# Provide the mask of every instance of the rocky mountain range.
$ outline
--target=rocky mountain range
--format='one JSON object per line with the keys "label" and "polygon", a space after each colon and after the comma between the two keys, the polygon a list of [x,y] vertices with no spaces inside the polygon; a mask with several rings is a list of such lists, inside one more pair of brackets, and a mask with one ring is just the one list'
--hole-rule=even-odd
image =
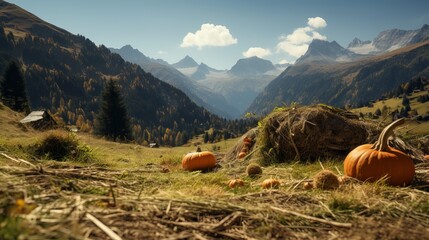
{"label": "rocky mountain range", "polygon": [[[377,99],[383,94],[393,90],[403,83],[407,82],[412,79],[423,76],[429,77],[429,40],[415,44],[411,45],[386,53],[374,56],[362,57],[357,60],[346,62],[314,61],[307,61],[296,64],[288,68],[268,85],[249,107],[248,111],[263,115],[270,112],[274,107],[292,103],[307,104],[322,103],[340,107],[361,105],[371,100]],[[309,51],[313,52],[311,44]]]}
{"label": "rocky mountain range", "polygon": [[306,62],[323,62],[327,63],[336,62],[349,62],[357,59],[362,56],[342,47],[335,41],[330,42],[322,40],[314,39],[311,43],[306,53],[302,56],[296,60],[295,64],[298,64]]}
{"label": "rocky mountain range", "polygon": [[[222,95],[214,93],[206,87],[192,80],[187,76],[186,76],[171,65],[164,61],[159,59],[155,60],[146,56],[137,49],[132,48],[129,44],[119,49],[109,48],[112,52],[117,53],[125,60],[139,65],[144,70],[152,74],[159,79],[181,90],[191,99],[197,104],[220,116],[227,118],[233,118],[232,113],[237,112],[237,110],[227,103],[226,99]],[[177,63],[176,66],[183,66],[188,67],[190,66],[197,67],[198,65],[193,59],[188,56],[181,61]]]}
{"label": "rocky mountain range", "polygon": [[356,38],[348,45],[347,49],[353,52],[360,54],[379,54],[391,51],[413,44],[421,42],[427,39],[429,35],[429,25],[425,24],[419,29],[413,30],[406,30],[396,29],[386,30],[381,32],[375,37],[373,41],[365,40],[367,41],[361,41],[360,39]]}
{"label": "rocky mountain range", "polygon": [[174,86],[186,93],[193,101],[214,113],[227,118],[238,118],[242,116],[247,108],[254,99],[267,84],[284,70],[287,66],[283,65],[274,66],[270,61],[255,57],[244,59],[239,59],[235,65],[229,70],[217,70],[203,63],[198,64],[192,57],[186,56],[176,63],[170,64],[159,63],[160,60],[155,60],[146,56],[138,50],[128,45],[118,49],[110,48],[111,51],[120,54],[125,60],[137,64],[161,80]]}
{"label": "rocky mountain range", "polygon": [[[237,118],[242,116],[251,103],[267,84],[282,72],[287,66],[276,66],[270,61],[256,57],[252,57],[238,60],[234,66],[232,66],[230,70],[217,70],[202,63],[196,66],[194,65],[195,60],[191,60],[189,56],[187,56],[177,63],[176,63],[171,66],[178,66],[179,62],[182,68],[176,68],[182,73],[202,85],[208,88],[214,93],[220,94],[226,99],[227,103],[237,109],[235,112],[229,112],[233,117]],[[190,64],[184,65],[183,63],[187,62]]]}

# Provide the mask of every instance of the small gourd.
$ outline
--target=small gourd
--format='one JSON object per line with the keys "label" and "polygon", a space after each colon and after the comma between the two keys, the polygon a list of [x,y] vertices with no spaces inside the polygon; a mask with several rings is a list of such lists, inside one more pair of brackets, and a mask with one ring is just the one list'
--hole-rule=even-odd
{"label": "small gourd", "polygon": [[244,152],[240,152],[238,155],[239,160],[240,159],[244,158],[247,154]]}
{"label": "small gourd", "polygon": [[243,180],[238,178],[239,179],[233,179],[228,181],[228,186],[231,188],[241,187],[244,186],[244,182]]}
{"label": "small gourd", "polygon": [[280,184],[279,180],[270,178],[271,179],[267,179],[263,181],[261,185],[262,187],[262,188],[266,189],[271,188],[278,188]]}

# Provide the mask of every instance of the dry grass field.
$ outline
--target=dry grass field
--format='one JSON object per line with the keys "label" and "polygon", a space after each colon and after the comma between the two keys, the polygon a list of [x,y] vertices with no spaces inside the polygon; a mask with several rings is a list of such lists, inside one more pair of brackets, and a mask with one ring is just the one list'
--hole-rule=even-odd
{"label": "dry grass field", "polygon": [[[343,173],[342,159],[321,159],[313,163],[286,163],[262,167],[262,174],[256,177],[247,176],[245,168],[252,160],[245,159],[228,162],[221,161],[222,157],[239,139],[234,139],[213,144],[201,144],[202,150],[214,151],[219,167],[209,172],[190,172],[182,170],[181,161],[183,155],[196,149],[192,142],[187,146],[171,148],[149,148],[138,145],[109,142],[80,132],[72,136],[64,131],[39,132],[19,125],[17,121],[24,116],[15,113],[0,105],[0,177],[0,239],[429,239],[429,163],[416,165],[417,173],[411,187],[389,187],[383,181],[368,183],[351,180],[344,181],[336,190],[304,189],[304,183],[312,181],[314,175],[323,169],[330,170],[340,177]],[[46,137],[53,134],[59,134],[77,143],[77,147],[62,161],[53,161],[49,155],[37,156],[34,150]],[[261,187],[262,181],[269,178],[278,179],[280,184],[277,188],[265,189]],[[244,187],[228,188],[227,181],[240,177],[244,182]],[[202,140],[194,139],[195,143]]]}

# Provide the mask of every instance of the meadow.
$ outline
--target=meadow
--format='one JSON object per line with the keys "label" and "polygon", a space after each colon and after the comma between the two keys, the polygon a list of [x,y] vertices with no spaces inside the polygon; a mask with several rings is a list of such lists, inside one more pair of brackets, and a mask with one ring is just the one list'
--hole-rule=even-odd
{"label": "meadow", "polygon": [[[305,189],[305,183],[311,182],[316,174],[322,170],[330,170],[339,177],[343,175],[343,158],[320,159],[314,163],[300,162],[284,163],[262,166],[262,174],[250,178],[246,172],[246,166],[254,160],[245,158],[227,162],[221,160],[225,154],[239,139],[233,139],[210,144],[202,144],[202,138],[194,138],[185,146],[171,148],[165,147],[151,148],[135,144],[111,142],[85,133],[70,133],[63,130],[40,132],[16,123],[23,116],[0,105],[0,172],[2,179],[0,183],[0,239],[347,239],[429,239],[429,163],[416,165],[416,177],[409,187],[390,187],[383,181],[370,183],[349,179],[333,190]],[[35,154],[34,150],[50,135],[61,135],[77,144],[77,148],[72,151],[61,161],[52,160],[49,155],[42,156]],[[181,160],[185,154],[195,151],[197,144],[204,150],[213,151],[219,164],[214,170],[205,172],[199,171],[190,172],[182,169]],[[276,188],[262,188],[263,179],[279,179],[280,185]],[[227,182],[240,177],[245,182],[243,187],[230,188]]]}

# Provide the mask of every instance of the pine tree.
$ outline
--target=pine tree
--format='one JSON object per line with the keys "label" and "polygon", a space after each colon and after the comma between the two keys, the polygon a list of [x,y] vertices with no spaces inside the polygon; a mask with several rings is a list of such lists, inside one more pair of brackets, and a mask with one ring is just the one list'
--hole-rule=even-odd
{"label": "pine tree", "polygon": [[131,132],[130,121],[128,116],[126,107],[122,96],[118,87],[113,80],[109,80],[106,85],[102,95],[99,112],[97,116],[97,122],[95,132],[100,135],[112,140],[123,140],[121,141],[131,140]]}
{"label": "pine tree", "polygon": [[24,78],[17,63],[12,60],[7,67],[3,76],[3,78],[0,82],[0,98],[3,103],[10,108],[15,111],[24,112],[28,113],[30,110],[26,93],[26,90]]}
{"label": "pine tree", "polygon": [[207,130],[204,134],[204,140],[203,138],[204,143],[207,143],[209,140],[209,136]]}

